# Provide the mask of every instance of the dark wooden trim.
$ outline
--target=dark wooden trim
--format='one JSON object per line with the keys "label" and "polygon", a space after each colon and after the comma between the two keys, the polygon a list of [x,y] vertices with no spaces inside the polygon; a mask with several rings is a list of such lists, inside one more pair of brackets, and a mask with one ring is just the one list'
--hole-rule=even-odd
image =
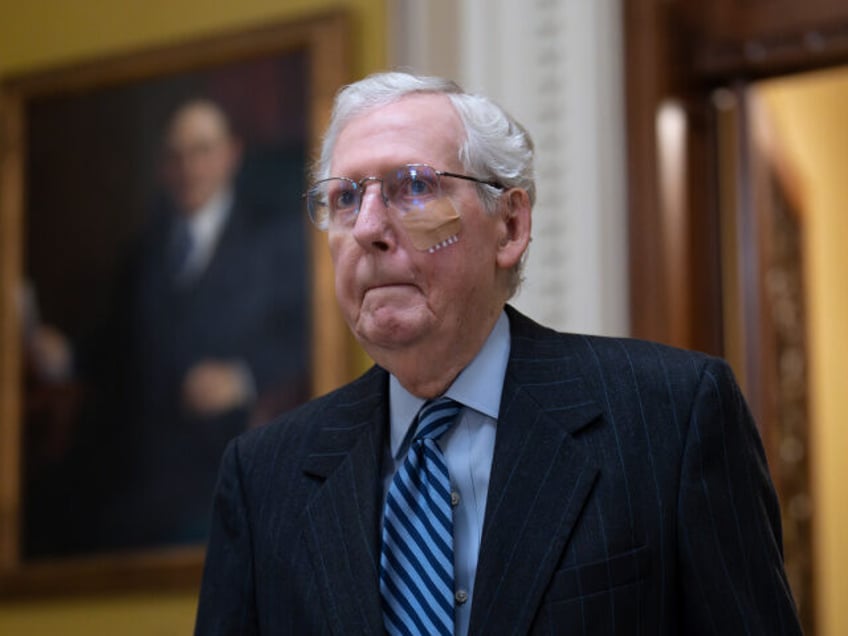
{"label": "dark wooden trim", "polygon": [[715,40],[702,41],[693,52],[693,65],[696,73],[715,82],[731,76],[753,79],[819,69],[844,63],[848,56],[848,21],[815,28],[780,32],[741,39],[722,38]]}
{"label": "dark wooden trim", "polygon": [[[623,0],[629,220],[629,260],[631,333],[635,336],[723,355],[721,255],[716,158],[716,125],[711,103],[713,91],[720,86],[804,70],[811,70],[848,62],[848,7],[833,0],[815,0],[809,5],[782,1],[766,3],[702,2],[691,0]],[[664,210],[659,183],[656,113],[665,100],[675,100],[685,110],[688,129],[685,189],[685,222],[669,223],[673,211]]]}
{"label": "dark wooden trim", "polygon": [[23,197],[23,167],[25,159],[23,141],[21,103],[0,92],[0,569],[15,565],[18,559],[21,458],[21,432],[19,422],[21,410],[21,331],[18,308],[22,258],[21,249]]}
{"label": "dark wooden trim", "polygon": [[685,318],[687,347],[715,354],[723,353],[723,334],[721,277],[720,221],[717,213],[718,205],[717,145],[715,139],[715,113],[710,94],[704,91],[696,91],[684,100],[687,117],[687,152],[686,213],[688,217],[687,252],[687,271],[688,311]]}
{"label": "dark wooden trim", "polygon": [[665,90],[667,67],[660,62],[664,57],[664,43],[661,10],[656,3],[637,0],[624,0],[625,35],[625,74],[627,141],[627,182],[629,205],[629,280],[631,319],[631,332],[638,337],[667,341],[673,329],[670,323],[668,306],[671,301],[669,291],[663,282],[670,264],[665,257],[666,235],[658,204],[659,200],[655,127],[656,112]]}

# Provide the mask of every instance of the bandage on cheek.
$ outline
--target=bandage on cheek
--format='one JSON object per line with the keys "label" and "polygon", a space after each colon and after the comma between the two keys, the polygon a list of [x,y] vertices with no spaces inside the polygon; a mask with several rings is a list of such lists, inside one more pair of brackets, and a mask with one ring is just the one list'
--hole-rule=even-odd
{"label": "bandage on cheek", "polygon": [[421,251],[428,251],[432,253],[458,241],[461,227],[461,219],[452,202],[447,198],[442,198],[431,202],[422,208],[410,210],[401,217],[401,222],[415,248]]}

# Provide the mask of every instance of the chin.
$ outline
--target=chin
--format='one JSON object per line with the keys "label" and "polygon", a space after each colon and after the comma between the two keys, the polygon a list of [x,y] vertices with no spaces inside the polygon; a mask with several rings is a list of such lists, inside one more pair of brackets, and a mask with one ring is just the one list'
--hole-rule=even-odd
{"label": "chin", "polygon": [[377,347],[383,349],[396,349],[412,345],[422,339],[427,330],[425,322],[419,319],[394,315],[388,316],[379,314],[366,316],[358,322],[355,331],[357,338],[366,350],[370,347]]}

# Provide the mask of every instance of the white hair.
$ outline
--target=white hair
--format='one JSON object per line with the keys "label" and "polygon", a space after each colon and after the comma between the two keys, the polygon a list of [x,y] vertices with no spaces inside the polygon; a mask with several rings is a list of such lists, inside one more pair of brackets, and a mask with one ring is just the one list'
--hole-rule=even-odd
{"label": "white hair", "polygon": [[[372,109],[393,103],[408,95],[419,94],[443,94],[448,97],[458,114],[465,132],[465,137],[458,149],[458,158],[467,174],[480,179],[497,183],[506,188],[521,188],[528,193],[531,207],[535,204],[536,192],[534,166],[534,147],[531,137],[525,128],[496,103],[484,96],[465,92],[459,85],[448,79],[401,72],[387,72],[374,74],[342,88],[336,96],[330,122],[322,142],[320,157],[313,167],[313,177],[316,181],[330,177],[330,165],[334,147],[343,128],[353,119]],[[484,208],[491,214],[496,210],[501,190],[484,184],[477,184]],[[513,271],[509,292],[512,297],[520,285],[524,258]]]}
{"label": "white hair", "polygon": [[[354,118],[372,109],[390,104],[412,94],[445,94],[456,109],[464,128],[466,137],[458,148],[458,159],[469,174],[483,180],[497,182],[506,188],[517,187],[527,191],[532,205],[535,201],[534,148],[529,133],[501,107],[484,96],[467,93],[453,81],[437,77],[415,75],[403,72],[388,72],[371,75],[340,90],[335,99],[331,120],[323,140],[320,157],[313,171],[315,181],[329,177],[330,163],[334,147],[341,130]],[[482,184],[480,189],[489,208],[498,191]]]}

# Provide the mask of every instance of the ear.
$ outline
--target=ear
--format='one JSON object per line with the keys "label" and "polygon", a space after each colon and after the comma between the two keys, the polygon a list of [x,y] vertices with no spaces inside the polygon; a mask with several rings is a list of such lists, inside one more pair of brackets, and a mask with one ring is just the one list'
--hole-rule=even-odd
{"label": "ear", "polygon": [[500,210],[499,229],[499,236],[496,259],[499,267],[503,269],[511,269],[517,265],[529,245],[531,233],[531,207],[528,193],[522,188],[513,188],[504,193]]}

